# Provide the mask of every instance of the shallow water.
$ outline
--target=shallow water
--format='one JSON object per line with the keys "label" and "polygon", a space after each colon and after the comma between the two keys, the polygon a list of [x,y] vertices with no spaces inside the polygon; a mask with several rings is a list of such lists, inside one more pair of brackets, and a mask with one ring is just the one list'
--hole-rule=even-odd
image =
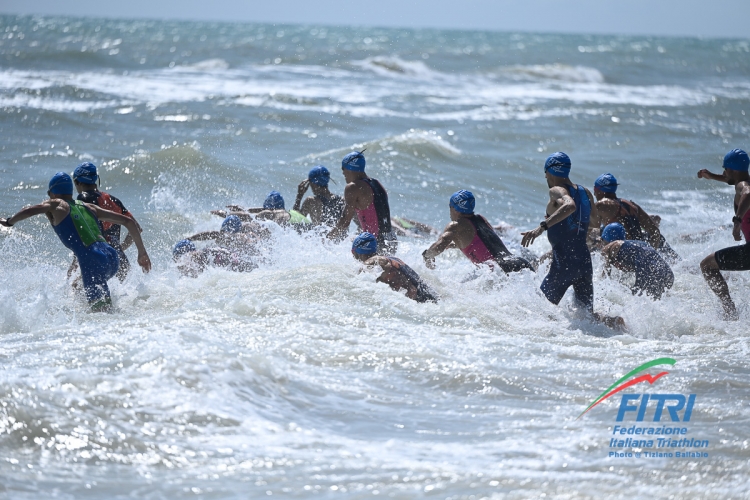
{"label": "shallow water", "polygon": [[[748,273],[730,273],[729,286],[740,307],[741,322],[720,322],[718,302],[705,285],[697,264],[708,253],[735,244],[727,230],[692,244],[679,236],[717,228],[731,219],[732,188],[695,178],[698,168],[718,169],[724,152],[746,145],[750,124],[750,45],[747,41],[229,24],[16,17],[0,17],[1,214],[44,199],[49,176],[88,160],[101,166],[103,188],[120,197],[139,220],[155,267],[150,275],[133,272],[124,283],[111,282],[116,313],[91,315],[63,278],[70,258],[42,217],[0,231],[0,497],[119,498],[393,497],[398,498],[631,498],[635,497],[748,498],[748,398]],[[405,238],[398,253],[444,297],[439,305],[415,303],[359,271],[347,248],[275,228],[270,261],[248,275],[211,270],[196,279],[181,279],[170,258],[170,245],[186,235],[220,225],[207,211],[230,202],[257,206],[271,188],[281,191],[289,205],[311,165],[327,164],[340,194],[344,183],[337,166],[344,153],[367,146],[368,171],[388,188],[393,213],[441,227],[448,222],[447,197],[457,189],[470,188],[477,196],[477,210],[493,222],[502,220],[524,230],[541,221],[547,197],[542,165],[547,155],[561,149],[573,157],[572,179],[591,188],[597,175],[609,170],[619,178],[621,195],[662,216],[662,231],[684,260],[675,266],[675,286],[660,303],[631,295],[626,281],[601,279],[601,261],[595,256],[596,310],[624,316],[630,332],[621,335],[578,316],[568,295],[556,308],[537,291],[546,270],[507,277],[490,274],[462,283],[473,267],[455,250],[438,258],[436,271],[426,270],[419,256],[430,240]],[[634,367],[661,356],[678,360],[668,375],[641,392],[697,394],[688,436],[710,440],[708,459],[609,459],[609,441],[619,405],[617,396],[575,420],[599,393]],[[532,248],[538,255],[550,248],[545,239]]]}

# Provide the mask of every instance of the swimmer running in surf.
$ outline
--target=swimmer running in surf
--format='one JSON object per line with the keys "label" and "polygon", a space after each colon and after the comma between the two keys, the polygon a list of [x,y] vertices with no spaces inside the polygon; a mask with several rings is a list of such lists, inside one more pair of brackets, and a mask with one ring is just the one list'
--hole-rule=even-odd
{"label": "swimmer running in surf", "polygon": [[[85,203],[90,203],[110,211],[121,214],[133,220],[140,231],[143,231],[134,216],[129,212],[118,198],[104,191],[100,191],[96,182],[100,182],[96,166],[89,162],[80,164],[74,171],[73,178],[75,188],[78,193],[77,199]],[[108,244],[118,252],[119,264],[117,276],[121,282],[125,280],[130,269],[130,263],[124,251],[132,245],[133,239],[130,233],[121,243],[121,225],[108,222],[101,222],[101,232]],[[75,257],[68,271],[69,278],[79,265]]]}
{"label": "swimmer running in surf", "polygon": [[134,220],[123,215],[106,210],[93,204],[84,203],[73,199],[74,180],[66,173],[58,172],[50,180],[47,194],[50,198],[40,204],[25,208],[7,219],[0,218],[0,225],[11,227],[18,222],[33,216],[45,214],[63,245],[73,252],[80,266],[85,295],[92,311],[109,311],[112,305],[107,281],[116,275],[119,267],[119,258],[116,250],[107,243],[100,230],[100,220],[126,226],[138,250],[138,262],[145,273],[151,270],[151,263],[140,235],[140,231]]}
{"label": "swimmer running in surf", "polygon": [[395,291],[406,290],[406,296],[418,302],[437,302],[439,297],[413,270],[400,259],[389,256],[378,255],[378,245],[376,237],[370,233],[364,231],[354,241],[352,245],[352,254],[354,258],[362,262],[369,267],[380,266],[383,272],[375,281],[386,283]]}
{"label": "swimmer running in surf", "polygon": [[589,249],[586,243],[589,223],[592,217],[596,218],[596,209],[593,197],[586,188],[572,183],[569,178],[571,167],[570,157],[562,152],[556,152],[548,157],[544,166],[545,175],[549,189],[549,200],[546,210],[545,220],[541,222],[537,228],[523,233],[522,245],[527,247],[546,231],[552,247],[552,261],[550,269],[541,286],[542,291],[548,300],[554,304],[559,304],[569,287],[573,287],[576,299],[594,318],[610,327],[624,327],[624,320],[620,317],[613,317],[601,315],[593,311],[594,295],[592,262]]}
{"label": "swimmer running in surf", "polygon": [[720,250],[704,258],[700,265],[704,278],[711,289],[720,299],[724,312],[725,320],[737,320],[739,316],[730,294],[728,286],[720,271],[743,271],[750,270],[750,178],[748,171],[750,160],[747,153],[740,149],[734,149],[725,155],[723,162],[723,174],[714,174],[706,169],[700,170],[697,175],[701,178],[714,180],[735,186],[733,227],[732,234],[735,241],[740,241],[744,235],[745,243]]}
{"label": "swimmer running in surf", "polygon": [[674,282],[674,275],[669,265],[652,246],[641,240],[626,240],[626,231],[620,223],[611,223],[604,228],[601,238],[606,244],[601,250],[605,260],[605,271],[609,274],[611,265],[625,272],[635,272],[636,280],[632,288],[632,294],[647,292],[646,294],[656,300],[660,299],[665,290],[670,289]]}
{"label": "swimmer running in surf", "polygon": [[667,260],[672,263],[679,261],[679,255],[671,248],[662,235],[655,220],[638,205],[632,201],[618,198],[616,192],[618,185],[616,178],[611,173],[606,173],[599,176],[595,182],[594,195],[597,200],[595,204],[596,214],[591,222],[590,231],[596,228],[600,229],[611,223],[618,222],[625,228],[628,240],[646,241]]}
{"label": "swimmer running in surf", "polygon": [[374,235],[378,242],[378,251],[384,253],[395,253],[397,246],[397,240],[392,230],[389,204],[387,193],[379,181],[366,175],[365,170],[366,162],[363,152],[351,152],[342,159],[342,171],[347,183],[344,193],[344,197],[346,204],[344,213],[333,230],[328,234],[328,238],[339,241],[345,237],[352,219],[357,216],[361,230]]}
{"label": "swimmer running in surf", "polygon": [[475,197],[471,192],[464,190],[459,190],[451,196],[449,203],[450,221],[436,242],[422,253],[426,266],[431,269],[435,269],[435,257],[453,246],[459,248],[470,261],[477,265],[487,263],[491,266],[496,265],[506,273],[519,271],[523,269],[535,270],[527,260],[513,255],[507,248],[487,220],[482,216],[474,213],[475,203]]}
{"label": "swimmer running in surf", "polygon": [[[335,226],[344,213],[345,203],[343,198],[330,192],[328,187],[330,179],[330,173],[326,167],[321,164],[309,170],[308,179],[299,184],[298,191],[293,210],[309,217],[314,225],[323,225],[331,227]],[[312,190],[313,196],[302,199],[308,188]]]}

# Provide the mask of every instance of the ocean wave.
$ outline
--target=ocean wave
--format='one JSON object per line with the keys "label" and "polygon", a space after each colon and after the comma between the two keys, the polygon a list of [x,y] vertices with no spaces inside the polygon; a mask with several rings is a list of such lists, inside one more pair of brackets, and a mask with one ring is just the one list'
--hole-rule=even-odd
{"label": "ocean wave", "polygon": [[375,56],[359,61],[352,62],[353,65],[376,73],[382,76],[395,77],[403,76],[408,77],[431,78],[442,76],[443,74],[430,68],[423,61],[407,61],[402,59],[397,56]]}
{"label": "ocean wave", "polygon": [[595,68],[583,66],[573,66],[562,64],[547,64],[545,65],[509,66],[500,70],[499,76],[508,76],[515,79],[548,80],[579,83],[605,83],[604,75],[600,71]]}

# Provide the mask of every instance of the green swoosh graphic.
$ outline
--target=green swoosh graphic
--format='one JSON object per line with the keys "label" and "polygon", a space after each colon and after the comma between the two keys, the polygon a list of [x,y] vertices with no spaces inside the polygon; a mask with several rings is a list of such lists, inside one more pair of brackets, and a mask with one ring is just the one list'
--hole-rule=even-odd
{"label": "green swoosh graphic", "polygon": [[622,377],[601,393],[582,413],[579,418],[611,390],[625,380],[638,373],[654,366],[666,364],[673,365],[677,362],[674,358],[658,358],[643,364],[628,373]]}

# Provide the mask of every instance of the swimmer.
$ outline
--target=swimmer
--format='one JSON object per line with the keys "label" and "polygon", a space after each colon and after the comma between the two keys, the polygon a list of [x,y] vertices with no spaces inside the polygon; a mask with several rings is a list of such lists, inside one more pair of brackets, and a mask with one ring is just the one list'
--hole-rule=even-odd
{"label": "swimmer", "polygon": [[594,318],[610,327],[624,327],[624,320],[620,317],[609,317],[593,312],[594,293],[593,282],[593,268],[589,249],[586,243],[589,223],[592,217],[596,217],[596,209],[592,195],[586,188],[572,183],[569,178],[571,167],[570,157],[562,152],[556,152],[548,157],[545,163],[544,170],[549,190],[549,200],[546,210],[545,220],[541,222],[537,228],[523,233],[522,245],[527,247],[546,231],[552,247],[552,260],[550,269],[541,286],[542,291],[548,300],[554,304],[558,304],[569,287],[573,287],[576,299]]}
{"label": "swimmer", "polygon": [[626,231],[620,223],[611,223],[604,228],[601,237],[603,241],[607,243],[602,249],[602,254],[605,259],[605,269],[609,273],[610,265],[626,272],[635,272],[636,280],[632,290],[633,294],[646,292],[649,296],[656,300],[660,299],[665,290],[670,289],[674,282],[674,275],[669,265],[652,246],[643,241],[626,239]]}
{"label": "swimmer", "polygon": [[[330,192],[328,186],[330,179],[330,173],[325,166],[319,165],[309,171],[307,180],[300,183],[298,187],[298,191],[293,210],[298,212],[305,216],[309,217],[313,224],[334,227],[342,216],[344,211],[345,203],[343,198]],[[308,197],[302,202],[303,197],[308,188],[312,190],[314,197]]]}
{"label": "swimmer", "polygon": [[[236,205],[231,205],[227,207],[233,210],[232,212],[227,212],[223,210],[215,210],[211,211],[212,214],[226,217],[229,215],[236,215],[241,221],[248,222],[252,222],[255,220],[265,220],[274,222],[281,226],[291,226],[299,231],[308,230],[312,227],[311,222],[306,216],[295,210],[286,211],[284,199],[278,191],[271,191],[264,201],[262,208],[250,208],[244,209]],[[254,213],[254,218],[250,215]]]}
{"label": "swimmer", "polygon": [[724,312],[725,319],[736,321],[739,317],[735,305],[732,299],[726,282],[720,271],[743,271],[750,270],[750,178],[748,171],[750,160],[746,152],[739,149],[734,149],[725,155],[723,162],[723,174],[714,174],[703,168],[698,173],[699,178],[714,180],[735,186],[733,227],[732,234],[735,241],[741,241],[743,234],[745,240],[744,244],[722,249],[704,258],[700,265],[704,278],[711,289],[720,299]]}
{"label": "swimmer", "polygon": [[435,269],[435,257],[452,246],[459,248],[472,263],[479,265],[487,262],[491,268],[495,264],[506,273],[515,272],[524,269],[534,270],[531,264],[525,259],[513,255],[507,248],[487,220],[482,216],[474,213],[475,203],[475,197],[471,192],[464,190],[459,190],[451,196],[449,203],[450,221],[436,242],[422,253],[426,266],[431,269]]}
{"label": "swimmer", "polygon": [[188,237],[186,239],[192,241],[215,241],[218,246],[231,251],[253,255],[257,253],[256,244],[257,246],[259,238],[255,237],[251,231],[243,231],[244,225],[238,216],[234,215],[230,215],[225,218],[222,224],[220,231],[204,231]]}
{"label": "swimmer", "polygon": [[335,228],[328,235],[328,239],[341,240],[346,236],[350,223],[356,214],[361,230],[373,234],[377,238],[379,251],[385,253],[395,253],[397,246],[397,241],[391,225],[390,210],[387,193],[379,181],[368,177],[365,173],[366,161],[363,152],[351,152],[342,159],[342,171],[347,183],[344,193],[344,197],[346,204],[343,216],[339,220]]}
{"label": "swimmer", "polygon": [[386,283],[395,291],[406,290],[406,296],[418,302],[437,302],[439,297],[411,268],[398,258],[388,256],[378,255],[378,245],[376,237],[370,233],[364,231],[353,241],[352,250],[353,257],[369,267],[380,266],[383,272],[375,281]]}
{"label": "swimmer", "polygon": [[628,240],[635,240],[646,241],[661,253],[664,258],[673,263],[680,259],[679,255],[669,246],[659,229],[659,224],[637,204],[630,200],[621,199],[616,196],[616,192],[618,185],[616,178],[610,173],[606,173],[599,176],[595,182],[594,194],[597,200],[595,205],[597,215],[591,222],[591,230],[600,229],[609,224],[616,222],[620,223],[625,228]]}
{"label": "swimmer", "polygon": [[[131,212],[127,210],[122,202],[114,196],[98,189],[97,182],[101,180],[97,172],[97,168],[94,164],[87,162],[80,165],[74,170],[73,177],[74,185],[78,193],[77,199],[86,203],[90,203],[105,209],[125,216],[133,220],[140,231],[143,231]],[[108,222],[101,222],[101,232],[107,243],[117,251],[119,260],[119,265],[117,276],[120,281],[124,281],[130,269],[130,263],[124,251],[132,245],[133,240],[130,234],[121,243],[121,225]],[[78,266],[75,257],[68,271],[69,278]]]}
{"label": "swimmer", "polygon": [[132,237],[138,251],[138,262],[145,273],[151,269],[151,263],[141,238],[139,229],[134,220],[124,215],[109,211],[95,205],[72,199],[74,186],[72,178],[64,172],[57,172],[50,181],[47,194],[50,198],[40,204],[25,208],[7,219],[0,218],[0,225],[11,227],[18,222],[36,215],[46,215],[57,235],[65,247],[72,251],[80,266],[85,295],[92,311],[106,311],[111,309],[112,305],[107,281],[115,275],[119,268],[119,258],[116,250],[107,243],[101,232],[99,220],[125,226]]}
{"label": "swimmer", "polygon": [[183,239],[173,246],[173,259],[178,265],[178,269],[183,276],[195,278],[209,266],[221,268],[231,271],[238,272],[249,272],[258,267],[253,263],[245,260],[235,253],[223,248],[207,248],[200,250],[197,249],[194,243],[187,239]]}

